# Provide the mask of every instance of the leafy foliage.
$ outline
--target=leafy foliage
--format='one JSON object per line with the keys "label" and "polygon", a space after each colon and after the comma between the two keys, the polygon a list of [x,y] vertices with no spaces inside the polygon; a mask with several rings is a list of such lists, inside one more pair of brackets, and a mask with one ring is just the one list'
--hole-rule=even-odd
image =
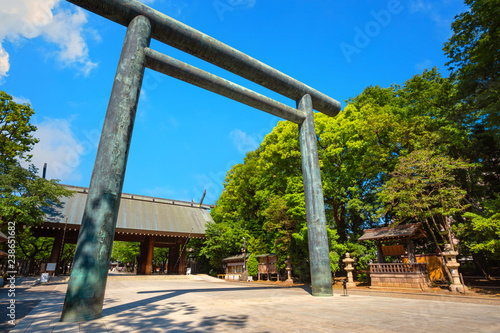
{"label": "leafy foliage", "polygon": [[[463,105],[456,102],[456,85],[450,80],[445,78],[434,68],[412,78],[401,85],[394,85],[388,88],[368,87],[359,95],[349,100],[344,110],[333,118],[320,114],[315,114],[315,121],[330,246],[331,271],[335,274],[342,268],[341,259],[346,251],[351,251],[360,258],[358,269],[364,269],[374,257],[374,249],[355,242],[363,230],[385,223],[425,222],[433,235],[435,244],[450,243],[453,236],[450,226],[457,221],[469,206],[467,200],[474,170],[473,165],[460,156],[469,147],[465,139],[473,135],[473,127],[458,120]],[[307,231],[297,126],[289,122],[279,122],[271,133],[267,135],[259,148],[247,154],[243,164],[235,165],[228,173],[224,184],[225,188],[212,213],[215,223],[209,226],[209,236],[202,251],[207,258],[219,258],[210,264],[219,264],[224,256],[239,253],[240,247],[239,238],[244,235],[249,239],[249,250],[254,253],[279,253],[279,268],[284,269],[284,259],[289,255],[296,274],[306,281],[309,277]]]}
{"label": "leafy foliage", "polygon": [[470,221],[470,223],[460,223],[455,229],[457,235],[464,243],[462,247],[469,253],[492,254],[492,257],[496,259],[500,259],[500,196],[497,195],[495,199],[484,202],[484,208],[481,214],[470,212],[465,213],[464,217]]}
{"label": "leafy foliage", "polygon": [[259,264],[257,258],[254,256],[256,255],[252,253],[248,258],[247,261],[246,266],[247,264],[248,275],[253,277],[257,277],[258,273]]}
{"label": "leafy foliage", "polygon": [[496,127],[497,133],[500,119],[498,111],[500,107],[500,37],[500,0],[465,0],[466,3],[471,9],[458,15],[452,25],[454,34],[445,45],[444,50],[450,60],[447,64],[452,71],[453,78],[457,80],[458,92],[458,97],[470,105],[466,116],[472,116],[475,121],[479,120],[488,126]]}
{"label": "leafy foliage", "polygon": [[234,228],[234,226],[227,222],[209,224],[205,234],[207,238],[203,248],[201,249],[200,254],[206,257],[209,261],[210,265],[220,273],[223,273],[222,267],[223,265],[223,259],[232,254],[241,253],[243,230],[239,228]]}
{"label": "leafy foliage", "polygon": [[[19,258],[31,258],[32,262],[42,255],[49,256],[51,247],[46,239],[37,239],[33,236],[30,227],[43,222],[44,210],[50,209],[52,205],[60,203],[59,198],[63,196],[71,196],[72,192],[59,185],[57,180],[46,180],[36,175],[37,170],[33,165],[29,165],[31,157],[29,153],[38,141],[31,133],[37,129],[29,121],[34,112],[29,105],[16,104],[9,95],[1,90],[0,95],[0,199],[0,230],[5,231],[8,222],[16,222],[16,242],[19,246]],[[28,164],[26,168],[21,163]]]}
{"label": "leafy foliage", "polygon": [[29,104],[19,104],[14,102],[11,96],[0,90],[0,166],[4,172],[9,163],[16,163],[16,158],[23,160],[29,161],[31,157],[28,153],[38,141],[32,134],[37,128],[28,122],[34,113]]}
{"label": "leafy foliage", "polygon": [[139,255],[140,243],[138,242],[132,242],[114,241],[112,249],[111,260],[124,262],[125,263],[135,263],[135,262]]}

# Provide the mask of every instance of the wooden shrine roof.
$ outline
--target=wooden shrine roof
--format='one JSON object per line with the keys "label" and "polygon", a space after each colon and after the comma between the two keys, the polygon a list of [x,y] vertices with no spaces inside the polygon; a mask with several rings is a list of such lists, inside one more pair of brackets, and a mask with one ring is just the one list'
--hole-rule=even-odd
{"label": "wooden shrine roof", "polygon": [[[243,260],[243,254],[239,254],[237,255],[236,255],[224,258],[223,261],[239,261]],[[252,253],[246,253],[246,255],[245,259],[248,259],[251,254]]]}
{"label": "wooden shrine roof", "polygon": [[426,237],[426,235],[422,228],[421,223],[416,223],[412,224],[402,225],[371,229],[365,230],[363,235],[357,241],[374,240],[389,240],[407,238],[419,238]]}
{"label": "wooden shrine roof", "polygon": [[277,256],[279,254],[275,253],[269,253],[271,254],[267,254],[255,255],[256,258],[267,257],[273,256]]}

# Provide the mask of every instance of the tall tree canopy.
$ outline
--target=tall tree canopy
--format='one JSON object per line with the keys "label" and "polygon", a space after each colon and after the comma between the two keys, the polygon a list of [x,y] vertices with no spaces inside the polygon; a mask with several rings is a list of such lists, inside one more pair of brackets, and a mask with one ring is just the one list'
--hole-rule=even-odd
{"label": "tall tree canopy", "polygon": [[30,152],[38,141],[32,134],[37,128],[29,122],[34,113],[29,104],[19,104],[14,102],[11,96],[1,90],[0,95],[0,223],[0,230],[5,232],[8,222],[16,222],[16,237],[18,258],[29,258],[33,261],[42,249],[48,250],[52,247],[43,239],[37,239],[32,236],[29,227],[43,222],[44,213],[42,209],[58,203],[61,196],[70,196],[72,192],[59,185],[57,180],[47,180],[37,176],[37,169],[30,162],[31,157]]}
{"label": "tall tree canopy", "polygon": [[[438,250],[445,243],[454,244],[456,236],[460,238],[459,251],[465,254],[473,253],[490,256],[498,252],[498,194],[500,190],[500,139],[499,133],[500,65],[500,0],[466,0],[470,10],[458,15],[452,26],[454,33],[445,47],[452,75],[446,79],[435,67],[414,76],[402,84],[388,87],[371,86],[347,101],[345,108],[334,118],[316,113],[315,123],[329,237],[332,272],[340,268],[339,260],[345,251],[354,251],[360,262],[368,262],[371,252],[355,242],[364,229],[385,224],[396,224],[417,221],[425,223]],[[245,236],[250,240],[249,250],[256,253],[277,252],[283,260],[290,254],[295,272],[307,276],[307,231],[297,126],[289,122],[279,122],[272,132],[267,135],[258,149],[247,154],[243,164],[235,165],[227,174],[223,192],[212,212],[215,223],[209,227],[209,233],[214,232],[214,238],[208,237],[202,252],[214,259],[239,251],[238,237]],[[221,245],[230,239],[229,244]]]}
{"label": "tall tree canopy", "polygon": [[471,9],[458,15],[452,25],[454,34],[445,45],[444,51],[450,60],[447,64],[452,71],[452,77],[456,80],[460,99],[469,104],[469,111],[467,115],[475,115],[473,122],[479,119],[490,126],[494,126],[498,130],[500,123],[499,108],[500,110],[500,0],[464,0]]}
{"label": "tall tree canopy", "polygon": [[450,60],[447,64],[452,72],[451,78],[456,82],[457,89],[456,102],[463,104],[459,119],[472,130],[470,135],[465,138],[464,150],[460,152],[461,157],[475,163],[476,167],[473,173],[462,174],[462,185],[468,191],[466,199],[471,206],[456,228],[457,235],[461,240],[463,253],[470,253],[498,257],[498,230],[500,230],[498,197],[500,190],[500,121],[500,0],[464,0],[470,9],[458,15],[452,25],[454,34],[445,45],[444,50]]}

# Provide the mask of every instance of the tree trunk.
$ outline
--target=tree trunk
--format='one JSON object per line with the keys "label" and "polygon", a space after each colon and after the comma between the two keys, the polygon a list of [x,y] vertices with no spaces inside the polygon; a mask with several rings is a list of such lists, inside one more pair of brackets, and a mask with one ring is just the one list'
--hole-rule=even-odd
{"label": "tree trunk", "polygon": [[473,254],[473,261],[476,267],[483,275],[487,280],[491,281],[492,279],[489,271],[488,266],[485,261],[484,255],[478,254]]}
{"label": "tree trunk", "polygon": [[347,236],[345,218],[345,204],[338,204],[333,200],[329,202],[332,206],[333,210],[333,215],[337,231],[339,238],[339,242],[343,243],[347,241]]}
{"label": "tree trunk", "polygon": [[34,270],[35,266],[34,268],[35,258],[34,259],[35,255],[35,254],[31,255],[33,256],[30,256],[29,260],[29,264],[28,275],[33,275],[35,274]]}
{"label": "tree trunk", "polygon": [[442,256],[442,251],[438,243],[436,236],[426,218],[424,220],[432,236],[435,243],[436,248],[438,251],[442,260],[442,261],[446,275],[448,276],[448,279],[450,282],[453,281],[452,275],[445,263],[445,259],[443,255]]}

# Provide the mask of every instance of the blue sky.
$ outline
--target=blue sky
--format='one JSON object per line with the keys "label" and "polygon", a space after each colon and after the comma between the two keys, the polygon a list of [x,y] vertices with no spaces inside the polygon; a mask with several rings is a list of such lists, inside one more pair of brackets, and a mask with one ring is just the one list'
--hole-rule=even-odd
{"label": "blue sky", "polygon": [[[442,46],[451,35],[450,25],[456,15],[466,10],[462,0],[409,0],[405,1],[387,0],[330,1],[324,0],[149,0],[144,3],[269,65],[340,101],[345,107],[345,100],[358,94],[367,86],[399,84],[428,68],[436,66],[447,76]],[[36,113],[31,122],[38,126],[36,136],[41,140],[33,152],[33,162],[41,169],[44,162],[48,163],[47,177],[60,179],[62,183],[80,186],[89,185],[99,139],[126,28],[63,1],[53,0],[0,0],[0,89],[15,97],[17,101],[30,103]],[[222,191],[225,174],[234,164],[242,162],[246,152],[255,149],[278,122],[278,118],[150,70],[146,70],[134,130],[123,192],[183,200],[200,199],[204,189],[208,189],[205,203],[214,203]],[[231,80],[294,107],[295,102],[168,46],[152,41],[151,48]]]}

